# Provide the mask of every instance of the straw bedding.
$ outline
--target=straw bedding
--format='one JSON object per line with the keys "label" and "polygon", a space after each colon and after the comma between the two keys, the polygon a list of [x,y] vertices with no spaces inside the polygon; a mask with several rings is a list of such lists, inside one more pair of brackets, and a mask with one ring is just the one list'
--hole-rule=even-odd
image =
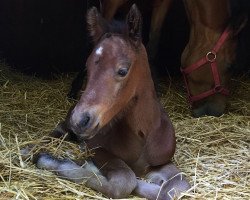
{"label": "straw bedding", "polygon": [[[29,144],[36,144],[31,154],[41,150],[46,150],[57,156],[75,159],[84,158],[91,155],[88,151],[81,152],[77,145],[58,140],[54,140],[48,144],[41,143],[49,133],[64,116],[72,103],[66,99],[66,94],[69,88],[72,76],[62,76],[54,80],[46,81],[33,77],[29,77],[9,71],[5,63],[0,63],[0,199],[107,199],[99,193],[87,188],[82,184],[76,184],[59,178],[50,172],[38,169],[31,163],[29,158],[25,159],[21,158],[20,151]],[[171,118],[175,127],[178,142],[174,161],[187,176],[192,186],[191,190],[182,199],[250,199],[250,101],[250,80],[248,76],[232,79],[232,94],[230,98],[230,108],[228,113],[218,118],[212,117],[192,118],[186,100],[185,94],[182,87],[182,81],[178,79],[174,80],[166,79],[160,86],[162,90],[161,101]],[[132,200],[138,197],[131,196]]]}

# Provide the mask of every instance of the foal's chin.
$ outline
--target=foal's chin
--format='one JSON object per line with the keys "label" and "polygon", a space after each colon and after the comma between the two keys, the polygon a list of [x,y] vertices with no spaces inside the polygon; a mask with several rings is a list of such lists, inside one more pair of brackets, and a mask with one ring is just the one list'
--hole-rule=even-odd
{"label": "foal's chin", "polygon": [[76,127],[72,127],[71,125],[71,129],[80,139],[87,140],[91,139],[99,132],[100,128],[99,123],[94,124],[93,126],[86,128]]}

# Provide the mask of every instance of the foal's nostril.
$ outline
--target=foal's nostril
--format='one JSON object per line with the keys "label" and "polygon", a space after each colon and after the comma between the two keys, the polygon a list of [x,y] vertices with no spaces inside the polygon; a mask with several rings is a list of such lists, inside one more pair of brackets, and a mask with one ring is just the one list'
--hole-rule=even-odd
{"label": "foal's nostril", "polygon": [[88,126],[88,125],[90,122],[91,118],[89,114],[90,113],[84,113],[80,122],[80,125],[84,127]]}

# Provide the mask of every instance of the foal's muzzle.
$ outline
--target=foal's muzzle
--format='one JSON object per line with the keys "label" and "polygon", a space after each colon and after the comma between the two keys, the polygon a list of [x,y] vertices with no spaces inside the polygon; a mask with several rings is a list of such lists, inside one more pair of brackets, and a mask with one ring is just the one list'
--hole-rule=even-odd
{"label": "foal's muzzle", "polygon": [[78,135],[84,139],[89,139],[93,137],[97,132],[99,127],[99,123],[97,118],[95,114],[93,112],[89,111],[82,111],[75,108],[72,112],[70,117],[69,124],[70,128],[74,133]]}

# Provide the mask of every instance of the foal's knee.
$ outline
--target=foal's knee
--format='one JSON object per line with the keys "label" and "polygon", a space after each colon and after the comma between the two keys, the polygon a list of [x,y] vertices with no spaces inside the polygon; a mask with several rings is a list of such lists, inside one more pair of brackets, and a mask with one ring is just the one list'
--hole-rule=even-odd
{"label": "foal's knee", "polygon": [[110,188],[109,194],[108,196],[115,199],[125,198],[129,196],[137,186],[137,181],[136,176],[132,170],[127,170],[120,173],[119,171],[117,174],[113,174],[111,178],[110,179]]}
{"label": "foal's knee", "polygon": [[119,188],[112,188],[111,195],[108,197],[115,199],[119,199],[127,197],[128,195],[132,193],[133,189],[130,193],[130,191],[123,191]]}
{"label": "foal's knee", "polygon": [[167,198],[171,199],[171,200],[175,198],[179,198],[181,194],[181,193],[185,192],[191,188],[191,186],[184,176],[181,174],[177,174],[177,175],[167,182],[163,183],[162,188],[163,190],[163,194],[165,191],[164,197],[166,194]]}

